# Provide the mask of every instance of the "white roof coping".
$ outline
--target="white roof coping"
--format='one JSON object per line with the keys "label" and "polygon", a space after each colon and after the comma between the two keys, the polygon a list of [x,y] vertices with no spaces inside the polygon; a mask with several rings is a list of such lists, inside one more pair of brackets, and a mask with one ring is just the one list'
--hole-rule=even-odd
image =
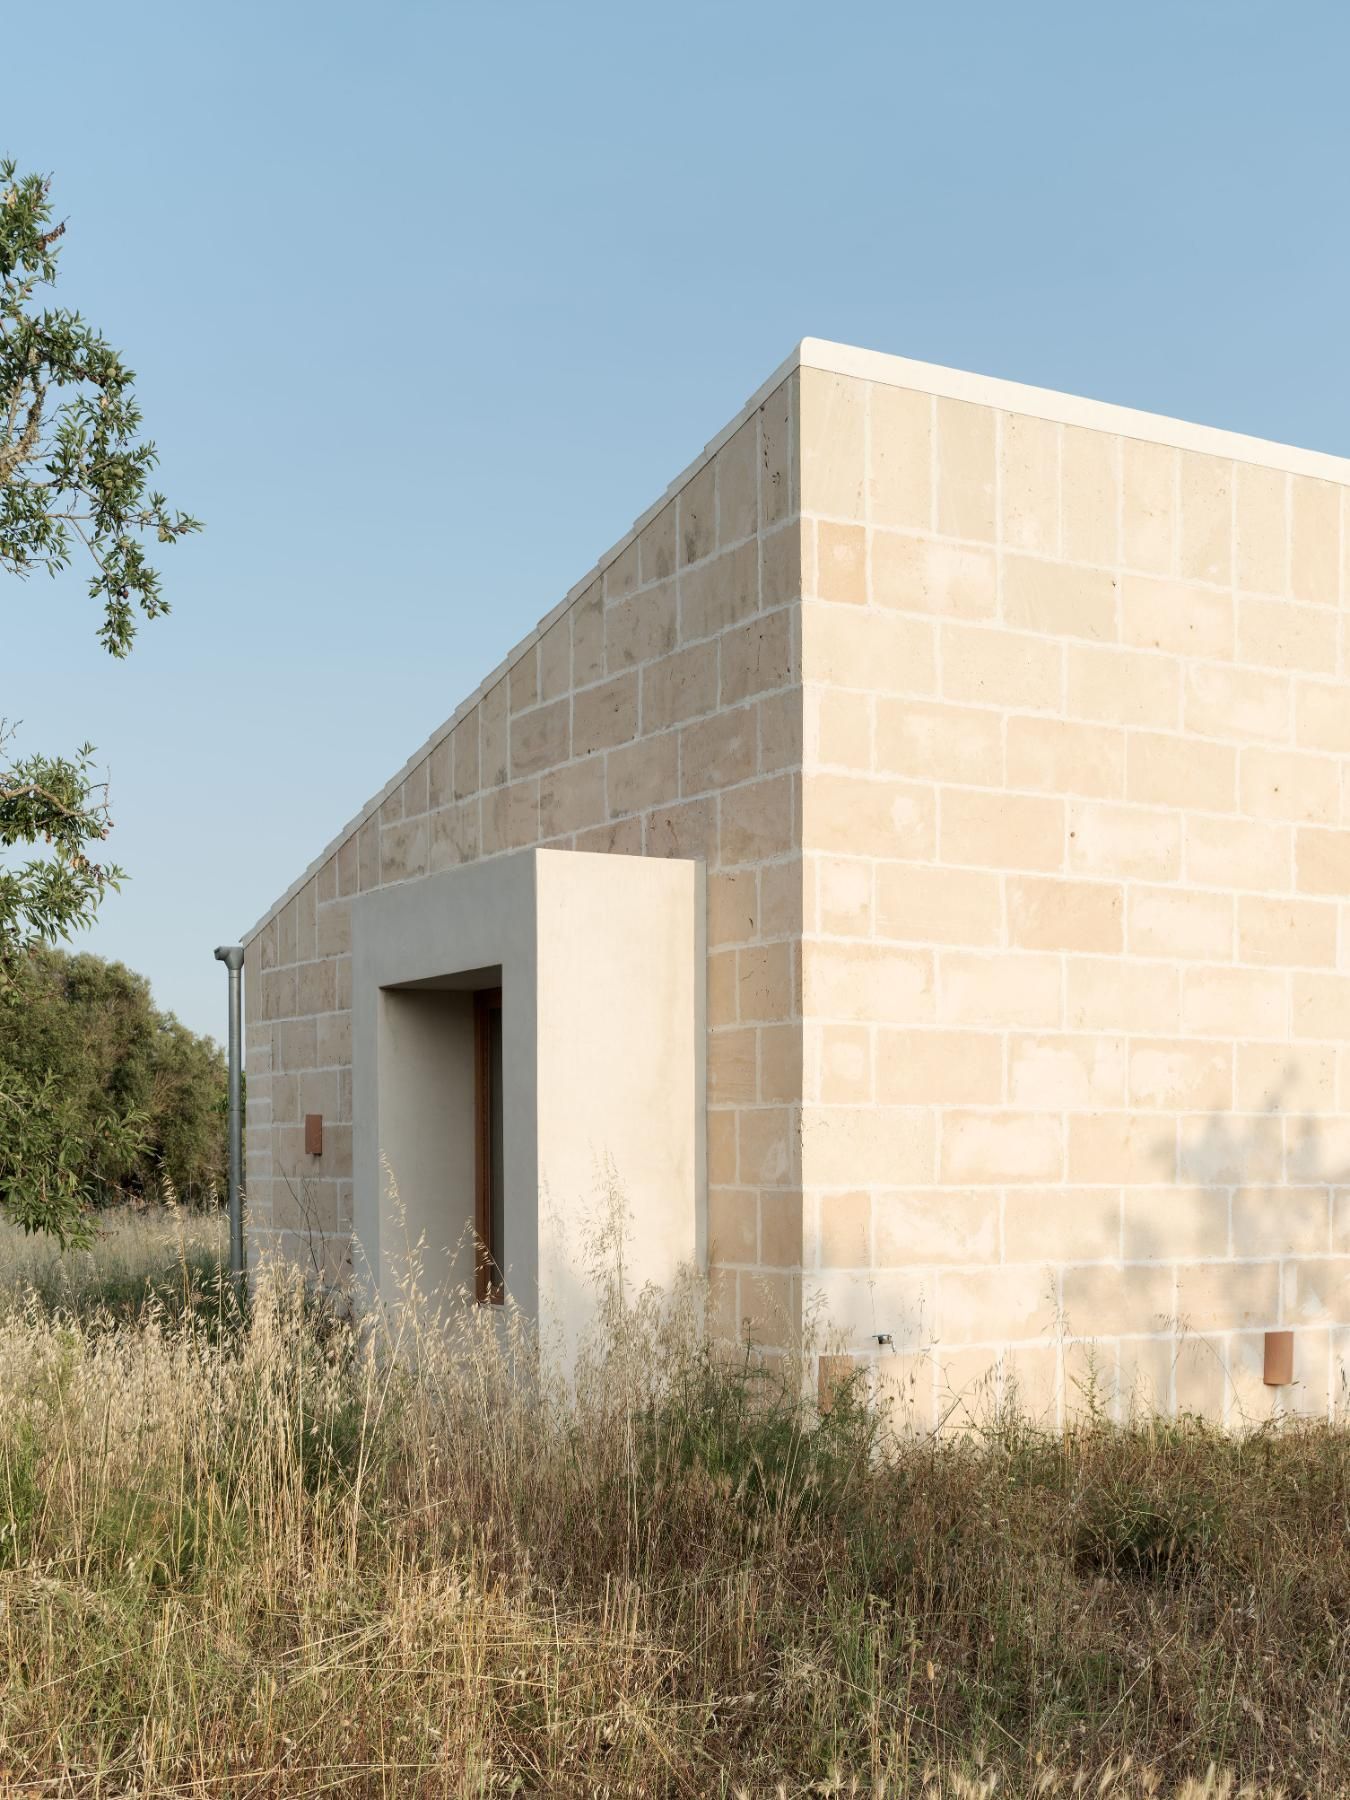
{"label": "white roof coping", "polygon": [[473,690],[377,793],[337,833],[242,938],[247,945],[384,802],[560,616],[568,609],[791,374],[804,367],[1030,416],[1350,486],[1350,459],[1042,388],[819,339],[804,338],[732,418],[595,564]]}
{"label": "white roof coping", "polygon": [[1064,393],[817,339],[805,339],[797,348],[791,366],[808,367],[1071,425],[1350,485],[1350,459]]}

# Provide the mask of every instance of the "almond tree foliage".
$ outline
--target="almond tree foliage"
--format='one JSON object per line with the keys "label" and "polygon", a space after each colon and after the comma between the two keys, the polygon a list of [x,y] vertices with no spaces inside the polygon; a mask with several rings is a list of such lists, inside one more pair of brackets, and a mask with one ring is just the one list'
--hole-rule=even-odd
{"label": "almond tree foliage", "polygon": [[[100,610],[98,636],[110,654],[121,659],[132,645],[138,622],[169,610],[147,546],[172,544],[200,526],[149,485],[157,460],[154,443],[142,437],[133,373],[117,351],[76,312],[46,304],[42,290],[53,287],[65,224],[54,221],[48,177],[18,174],[16,162],[0,158],[0,573],[28,579],[41,570],[54,577],[78,558],[89,568],[88,591]],[[34,947],[61,942],[91,922],[108,887],[116,888],[123,875],[101,852],[111,826],[106,787],[95,780],[92,745],[70,756],[14,755],[13,731],[0,722],[0,1045],[6,1036],[4,1009],[17,1006],[16,973]],[[94,1145],[87,1145],[58,1085],[25,1079],[0,1056],[0,1207],[31,1229],[53,1230],[65,1241],[85,1234]],[[104,1121],[99,1132],[135,1136],[139,1123],[130,1116]]]}

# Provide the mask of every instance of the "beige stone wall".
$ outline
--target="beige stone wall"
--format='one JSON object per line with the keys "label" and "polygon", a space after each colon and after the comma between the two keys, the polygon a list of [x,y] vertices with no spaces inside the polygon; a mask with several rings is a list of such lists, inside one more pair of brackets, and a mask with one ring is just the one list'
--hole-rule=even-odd
{"label": "beige stone wall", "polygon": [[[1333,480],[807,367],[800,372],[804,713],[803,1176],[805,1294],[877,1368],[918,1423],[957,1419],[1011,1391],[1054,1420],[1083,1403],[1083,1389],[1235,1418],[1268,1414],[1274,1399],[1321,1414],[1342,1398],[1350,1321],[1350,825],[1345,494]],[[1260,1384],[1264,1328],[1295,1328],[1297,1388],[1274,1395]]]}
{"label": "beige stone wall", "polygon": [[[527,642],[247,944],[248,1204],[254,1245],[278,1248],[342,1280],[350,1269],[352,1215],[350,898],[361,892],[530,845],[705,859],[708,867],[709,1243],[718,1321],[729,1332],[747,1315],[758,1333],[775,1334],[798,1303],[801,1202],[793,1171],[800,1079],[800,698],[797,631],[800,566],[795,467],[795,375],[789,376]],[[322,1158],[305,1156],[302,1119],[312,1111],[326,1118]]]}
{"label": "beige stone wall", "polygon": [[[868,1359],[913,1423],[956,1422],[1012,1394],[1056,1422],[1097,1396],[1236,1418],[1342,1404],[1350,1344],[1350,855],[1350,676],[1343,623],[1350,585],[1344,463],[845,349],[806,344],[784,378],[497,673],[248,943],[250,1202],[258,1237],[342,1274],[352,1225],[349,900],[357,892],[536,843],[628,854],[702,857],[708,862],[708,1239],[716,1327],[781,1344],[806,1316],[839,1333],[848,1360]],[[1260,1384],[1263,1333],[1294,1328],[1297,1386],[1275,1393]],[[317,1167],[303,1153],[301,1119],[313,1110],[331,1120]]]}

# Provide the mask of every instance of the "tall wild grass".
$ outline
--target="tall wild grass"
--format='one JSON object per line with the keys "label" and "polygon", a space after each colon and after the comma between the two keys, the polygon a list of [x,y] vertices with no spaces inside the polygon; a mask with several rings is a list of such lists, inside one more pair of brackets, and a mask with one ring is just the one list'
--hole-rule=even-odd
{"label": "tall wild grass", "polygon": [[15,1300],[0,1315],[0,1791],[71,1795],[564,1795],[1117,1793],[1350,1793],[1350,1436],[1332,1427],[1225,1439],[1200,1424],[1087,1420],[1057,1440],[1006,1417],[986,1432],[939,1440],[892,1440],[859,1389],[845,1385],[823,1418],[801,1404],[799,1382],[747,1355],[709,1355],[691,1296],[609,1305],[574,1381],[558,1380],[520,1319],[412,1304],[391,1319],[340,1320],[279,1271],[261,1281],[248,1318],[219,1329],[227,1294],[180,1306],[153,1289],[135,1309]]}
{"label": "tall wild grass", "polygon": [[99,1313],[106,1319],[134,1320],[152,1300],[171,1312],[203,1298],[215,1285],[215,1279],[228,1256],[227,1215],[220,1208],[200,1209],[170,1204],[120,1205],[97,1213],[97,1234],[89,1248],[63,1250],[55,1237],[27,1233],[0,1217],[0,1310],[34,1300],[47,1313],[60,1312],[80,1321]]}

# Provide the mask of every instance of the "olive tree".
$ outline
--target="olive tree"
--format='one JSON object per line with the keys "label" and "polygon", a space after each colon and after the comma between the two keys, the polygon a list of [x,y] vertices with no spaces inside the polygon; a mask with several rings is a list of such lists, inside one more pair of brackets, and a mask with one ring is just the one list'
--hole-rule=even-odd
{"label": "olive tree", "polygon": [[[154,443],[143,436],[132,371],[117,351],[75,311],[48,303],[66,223],[54,221],[49,179],[0,158],[0,573],[22,580],[84,562],[100,640],[114,658],[128,654],[139,622],[169,610],[151,552],[199,529],[198,521],[174,509],[151,484],[157,461]],[[97,782],[89,744],[67,755],[17,754],[13,728],[0,719],[0,1006],[13,1003],[14,969],[31,948],[64,940],[91,922],[108,887],[117,887],[123,873],[103,855],[110,827],[106,786]],[[51,1229],[64,1238],[80,1233],[86,1199],[81,1145],[49,1084],[35,1090],[5,1066],[0,1018],[0,1207],[32,1229]],[[104,1132],[135,1128],[131,1118],[108,1118]]]}

